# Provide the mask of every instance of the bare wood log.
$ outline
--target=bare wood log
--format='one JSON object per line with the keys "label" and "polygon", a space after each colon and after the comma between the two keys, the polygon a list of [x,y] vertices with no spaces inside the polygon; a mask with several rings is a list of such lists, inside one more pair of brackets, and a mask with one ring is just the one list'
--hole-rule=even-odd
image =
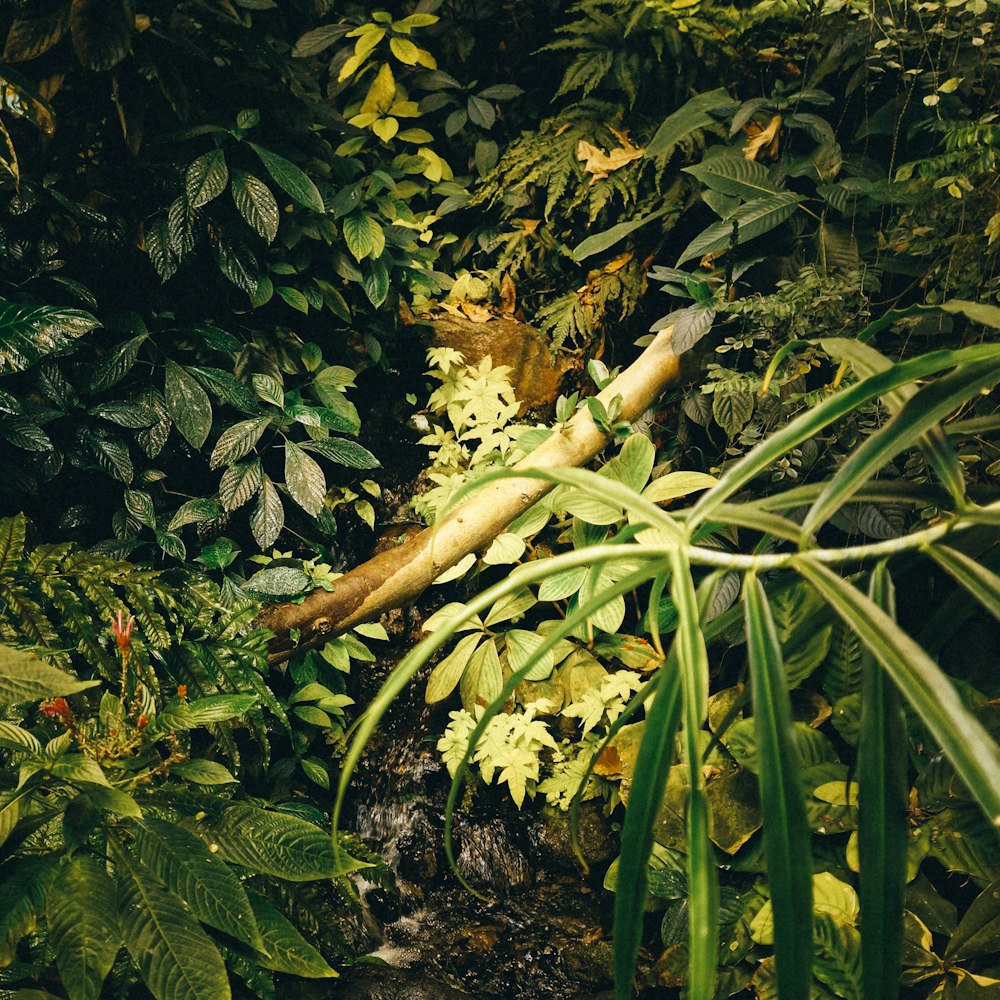
{"label": "bare wood log", "polygon": [[[313,648],[357,625],[410,603],[439,576],[469,553],[483,551],[505,528],[552,488],[552,484],[536,479],[506,479],[484,486],[431,528],[426,529],[393,550],[380,553],[338,579],[332,592],[317,590],[299,604],[278,604],[264,609],[257,623],[275,633],[268,652],[271,662],[282,662],[298,651]],[[670,347],[671,327],[659,333],[638,359],[597,396],[606,408],[617,395],[622,399],[621,419],[636,420],[678,376],[679,360]],[[519,469],[578,467],[591,460],[609,441],[584,407],[514,468]]]}

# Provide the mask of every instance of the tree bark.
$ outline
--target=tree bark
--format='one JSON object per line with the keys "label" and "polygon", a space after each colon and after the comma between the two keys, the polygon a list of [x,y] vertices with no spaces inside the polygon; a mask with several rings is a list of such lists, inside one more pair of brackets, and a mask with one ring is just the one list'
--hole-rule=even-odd
{"label": "tree bark", "polygon": [[[410,603],[444,572],[469,553],[482,551],[513,521],[554,486],[538,479],[507,479],[485,485],[437,523],[392,550],[383,552],[353,569],[335,582],[333,591],[316,590],[300,604],[283,603],[264,608],[256,623],[271,630],[275,636],[268,649],[271,662],[283,662],[296,652],[315,647],[358,624],[376,619],[387,611]],[[670,347],[671,327],[659,333],[638,359],[597,396],[607,409],[617,395],[622,399],[621,420],[635,420],[656,401],[666,386],[678,378],[679,360]],[[521,462],[514,469],[577,467],[591,460],[609,441],[584,407]]]}

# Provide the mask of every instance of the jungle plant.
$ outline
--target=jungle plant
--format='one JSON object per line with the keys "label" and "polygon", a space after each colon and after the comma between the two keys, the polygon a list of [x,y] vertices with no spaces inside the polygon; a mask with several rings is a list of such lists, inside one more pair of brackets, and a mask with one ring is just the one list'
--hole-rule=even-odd
{"label": "jungle plant", "polygon": [[321,828],[301,817],[233,794],[237,780],[227,767],[202,748],[209,733],[223,752],[226,744],[217,735],[257,707],[257,695],[227,694],[191,697],[184,683],[169,694],[147,686],[133,659],[133,620],[120,611],[112,627],[121,675],[96,703],[88,694],[101,680],[80,680],[28,652],[5,646],[0,649],[1,756],[0,851],[3,871],[0,964],[4,984],[59,982],[72,999],[101,997],[106,982],[123,995],[139,980],[157,997],[225,998],[231,995],[227,966],[243,978],[258,997],[274,997],[271,971],[310,977],[331,977],[337,973],[265,896],[244,886],[246,875],[255,875],[257,889],[269,880],[304,881],[340,877],[355,864],[336,870],[331,842]]}
{"label": "jungle plant", "polygon": [[[967,622],[980,605],[996,618],[1000,583],[994,571],[996,503],[974,503],[942,421],[996,383],[1000,348],[990,344],[935,351],[893,365],[865,342],[824,338],[816,344],[853,372],[853,380],[758,444],[686,510],[668,513],[620,483],[584,470],[520,471],[516,475],[551,480],[621,514],[627,522],[621,531],[568,553],[527,563],[472,600],[402,661],[359,723],[341,777],[334,826],[355,764],[378,721],[396,695],[446,639],[502,599],[582,568],[593,588],[527,655],[501,675],[502,686],[473,727],[452,788],[446,838],[462,779],[492,721],[532,671],[542,672],[557,645],[586,632],[613,601],[643,587],[651,639],[662,663],[610,727],[604,746],[646,712],[626,812],[615,904],[616,994],[627,999],[640,938],[654,831],[672,783],[681,785],[680,839],[688,907],[686,987],[697,1000],[716,995],[720,898],[705,767],[718,760],[717,742],[749,738],[736,757],[758,776],[764,831],[754,870],[768,873],[756,911],[769,899],[767,918],[740,908],[727,932],[746,914],[758,942],[773,940],[776,967],[762,967],[761,979],[773,973],[781,998],[809,997],[814,974],[841,995],[856,995],[831,954],[862,965],[857,980],[867,996],[892,997],[899,989],[907,847],[906,806],[909,778],[897,751],[908,728],[922,754],[942,755],[954,772],[958,795],[977,804],[984,861],[976,877],[996,878],[996,828],[1000,814],[1000,756],[987,708],[970,707],[925,647],[896,623],[894,579],[908,587],[914,561],[928,560],[958,585],[947,607]],[[812,728],[794,724],[789,693],[797,667],[817,656],[802,651],[835,624],[861,652],[857,665],[861,680],[858,740],[860,909],[865,932],[857,939],[849,893],[813,871],[809,815],[854,809],[854,799],[841,771],[829,769],[833,788],[804,782],[807,767],[836,760],[817,748]],[[774,467],[786,453],[876,399],[889,416],[829,478],[760,500],[741,500],[738,492]],[[877,481],[880,468],[919,447],[938,480],[936,518],[930,523],[911,513],[898,537],[863,544],[829,545],[829,521],[845,504],[886,501],[924,510],[929,487]],[[709,715],[709,642],[743,623],[753,716],[732,728],[746,701],[742,696],[712,723],[716,738],[702,728]],[[706,613],[722,577],[742,577],[742,603],[711,620]],[[790,588],[813,608],[783,640],[778,628],[788,624],[782,605]],[[671,644],[661,643],[660,605],[668,591],[676,617]],[[1000,318],[987,307],[958,302],[952,306],[996,327]],[[678,732],[680,769],[674,766]]]}

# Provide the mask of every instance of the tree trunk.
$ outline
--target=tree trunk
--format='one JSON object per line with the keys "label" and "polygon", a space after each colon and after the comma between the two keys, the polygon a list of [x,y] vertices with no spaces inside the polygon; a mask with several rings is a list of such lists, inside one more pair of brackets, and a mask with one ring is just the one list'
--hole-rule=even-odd
{"label": "tree trunk", "polygon": [[[276,634],[269,647],[270,662],[283,662],[298,651],[316,647],[358,624],[376,619],[388,610],[405,606],[423,592],[435,579],[469,553],[482,551],[513,521],[554,486],[538,479],[505,479],[482,487],[437,523],[392,550],[383,552],[353,569],[335,582],[333,591],[316,590],[300,604],[282,603],[264,609],[256,622]],[[621,420],[635,420],[656,401],[666,386],[678,378],[679,360],[670,347],[671,328],[660,332],[637,360],[597,396],[607,409],[616,395],[622,398]],[[609,442],[584,407],[521,462],[514,469],[577,467],[587,463]]]}

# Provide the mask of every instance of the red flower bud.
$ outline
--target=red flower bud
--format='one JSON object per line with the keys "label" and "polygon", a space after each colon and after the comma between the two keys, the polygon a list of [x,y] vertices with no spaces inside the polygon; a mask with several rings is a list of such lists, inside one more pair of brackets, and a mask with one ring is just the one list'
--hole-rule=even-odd
{"label": "red flower bud", "polygon": [[39,706],[39,710],[48,718],[58,717],[60,719],[65,719],[71,717],[71,710],[69,704],[62,696],[42,702]]}
{"label": "red flower bud", "polygon": [[122,654],[126,653],[130,648],[130,638],[135,619],[131,615],[126,623],[124,619],[124,611],[119,611],[116,619],[112,619],[111,630],[115,637],[118,648]]}
{"label": "red flower bud", "polygon": [[149,719],[146,714],[140,714],[136,721],[136,726],[137,730],[142,730],[148,725]]}

